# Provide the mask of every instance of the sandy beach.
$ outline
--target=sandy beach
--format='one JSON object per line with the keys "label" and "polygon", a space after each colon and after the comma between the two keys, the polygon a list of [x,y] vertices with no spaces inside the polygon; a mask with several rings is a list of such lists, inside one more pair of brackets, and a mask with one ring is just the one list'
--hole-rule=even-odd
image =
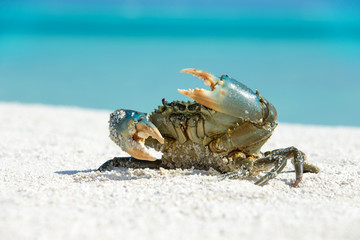
{"label": "sandy beach", "polygon": [[[173,239],[355,239],[360,239],[360,127],[326,127],[280,123],[273,136],[264,147],[264,151],[283,147],[296,146],[307,154],[308,161],[321,168],[320,174],[305,174],[303,182],[296,188],[289,187],[294,178],[294,172],[283,173],[263,187],[255,186],[252,180],[221,180],[215,171],[183,170],[143,170],[121,169],[103,173],[94,170],[113,156],[126,156],[108,137],[108,118],[110,111],[91,110],[72,107],[61,107],[7,103],[0,103],[0,239]],[[288,164],[287,170],[293,170],[292,165]]]}

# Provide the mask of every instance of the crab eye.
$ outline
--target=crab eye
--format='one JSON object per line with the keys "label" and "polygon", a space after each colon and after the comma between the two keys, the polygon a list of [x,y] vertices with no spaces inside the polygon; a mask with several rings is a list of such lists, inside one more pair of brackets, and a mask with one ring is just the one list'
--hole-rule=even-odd
{"label": "crab eye", "polygon": [[193,111],[195,111],[198,105],[199,104],[191,104],[193,105],[188,105],[188,110]]}
{"label": "crab eye", "polygon": [[225,75],[221,75],[220,80],[223,80],[225,78],[229,78],[229,75],[227,74],[223,74]]}

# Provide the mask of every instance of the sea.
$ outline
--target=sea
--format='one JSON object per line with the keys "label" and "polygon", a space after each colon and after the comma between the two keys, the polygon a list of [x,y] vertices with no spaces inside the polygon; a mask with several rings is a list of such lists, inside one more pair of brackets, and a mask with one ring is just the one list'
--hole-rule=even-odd
{"label": "sea", "polygon": [[0,12],[0,101],[81,107],[113,111],[118,108],[131,109],[149,113],[161,104],[163,97],[168,101],[189,99],[179,93],[176,89],[207,88],[202,81],[179,71],[184,68],[195,68],[208,71],[217,76],[227,74],[264,95],[277,109],[279,122],[335,126],[360,126],[360,11],[355,10],[308,11],[295,9],[277,10],[262,10],[232,8],[222,9],[211,6],[199,13],[195,8],[162,7],[149,9],[144,7],[100,7],[25,5],[8,4]]}

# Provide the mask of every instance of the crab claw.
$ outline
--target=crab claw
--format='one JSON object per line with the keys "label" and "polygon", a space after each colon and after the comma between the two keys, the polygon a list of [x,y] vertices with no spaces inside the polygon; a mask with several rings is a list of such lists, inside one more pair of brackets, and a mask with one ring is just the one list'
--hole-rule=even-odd
{"label": "crab claw", "polygon": [[177,89],[180,93],[191,98],[197,102],[205,106],[217,111],[252,122],[272,121],[276,121],[276,111],[273,105],[260,95],[257,90],[256,93],[243,84],[232,78],[227,75],[222,75],[219,79],[210,73],[195,69],[184,69],[180,72],[186,72],[198,77],[204,81],[205,85],[210,86],[211,91],[196,88],[187,90]]}
{"label": "crab claw", "polygon": [[146,139],[150,136],[155,139],[156,139],[162,144],[164,143],[164,139],[159,131],[154,124],[148,121],[145,113],[138,112],[131,110],[118,109],[110,115],[109,127],[110,133],[110,138],[125,151],[133,157],[137,159],[153,161],[157,159],[149,153],[148,148],[144,144]]}
{"label": "crab claw", "polygon": [[196,69],[182,69],[180,72],[192,74],[194,76],[196,76],[201,79],[205,81],[204,82],[205,85],[210,87],[212,91],[213,89],[214,91],[215,85],[217,82],[218,81],[216,77],[210,73],[208,73],[208,72]]}

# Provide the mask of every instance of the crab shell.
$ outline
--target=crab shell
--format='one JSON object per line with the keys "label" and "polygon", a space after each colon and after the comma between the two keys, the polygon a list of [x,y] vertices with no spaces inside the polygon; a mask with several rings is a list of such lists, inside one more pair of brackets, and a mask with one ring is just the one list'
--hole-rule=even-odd
{"label": "crab shell", "polygon": [[132,156],[139,159],[152,161],[156,159],[150,152],[147,146],[163,152],[163,160],[180,167],[186,168],[193,166],[201,168],[207,168],[211,167],[220,169],[222,158],[235,150],[243,152],[246,156],[259,155],[261,147],[271,135],[276,126],[276,110],[267,100],[260,95],[258,91],[254,92],[243,84],[225,75],[218,78],[207,72],[195,69],[184,69],[180,71],[189,73],[198,77],[204,81],[205,85],[210,87],[210,90],[201,89],[177,90],[181,93],[195,100],[197,102],[181,102],[177,101],[170,103],[163,101],[163,106],[161,106],[148,116],[144,113],[121,109],[113,113],[110,118],[110,138]]}

